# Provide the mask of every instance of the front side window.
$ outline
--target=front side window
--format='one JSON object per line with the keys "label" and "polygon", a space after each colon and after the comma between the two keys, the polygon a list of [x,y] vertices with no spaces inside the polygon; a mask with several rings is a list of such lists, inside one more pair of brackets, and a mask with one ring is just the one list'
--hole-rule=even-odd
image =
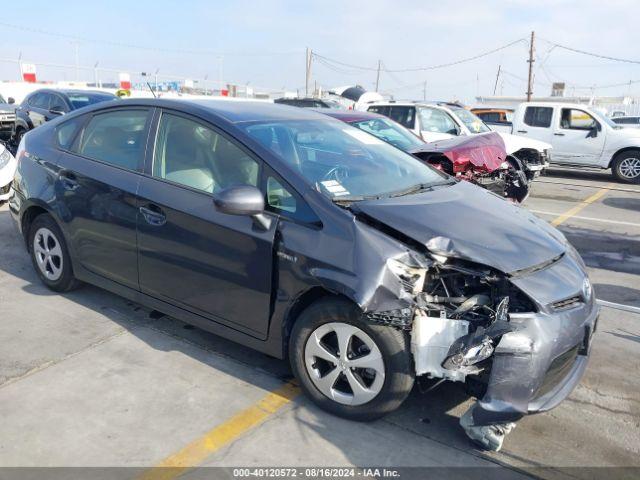
{"label": "front side window", "polygon": [[178,115],[163,113],[159,124],[155,147],[153,169],[154,176],[209,193],[214,193],[234,185],[258,186],[259,163],[230,140],[198,122]]}
{"label": "front side window", "polygon": [[77,150],[78,154],[119,167],[134,170],[141,170],[144,159],[144,149],[146,138],[145,134],[148,115],[148,110],[138,110],[129,109],[96,114],[89,122],[84,130],[80,144]]}
{"label": "front side window", "polygon": [[560,125],[562,129],[589,130],[597,126],[597,122],[591,115],[584,111],[577,109],[563,108],[561,111],[561,121]]}
{"label": "front side window", "polygon": [[547,128],[551,126],[552,117],[553,111],[553,107],[534,107],[530,106],[526,108],[524,118],[524,122],[526,125],[534,127]]}
{"label": "front side window", "polygon": [[43,109],[49,109],[49,100],[50,96],[45,93],[37,93],[29,99],[28,104],[33,107]]}
{"label": "front side window", "polygon": [[484,123],[483,121],[474,114],[468,110],[464,108],[452,108],[453,112],[458,118],[469,130],[473,134],[489,132],[491,131]]}
{"label": "front side window", "polygon": [[365,198],[397,195],[439,184],[446,184],[450,181],[446,176],[427,166],[414,157],[363,131],[339,121],[338,120],[304,120],[255,123],[241,127],[252,137],[264,145],[292,169],[297,172],[315,189],[333,200],[355,201]]}
{"label": "front side window", "polygon": [[62,148],[66,150],[70,149],[76,136],[76,133],[81,126],[84,122],[85,116],[76,117],[63,123],[59,125],[56,131],[56,137],[58,145]]}
{"label": "front side window", "polygon": [[420,115],[421,129],[422,131],[444,133],[452,135],[456,135],[459,133],[456,125],[452,118],[445,112],[434,108],[420,108]]}
{"label": "front side window", "polygon": [[408,130],[392,121],[386,118],[374,118],[374,119],[359,121],[351,123],[351,125],[375,136],[386,142],[406,151],[424,146],[424,142]]}

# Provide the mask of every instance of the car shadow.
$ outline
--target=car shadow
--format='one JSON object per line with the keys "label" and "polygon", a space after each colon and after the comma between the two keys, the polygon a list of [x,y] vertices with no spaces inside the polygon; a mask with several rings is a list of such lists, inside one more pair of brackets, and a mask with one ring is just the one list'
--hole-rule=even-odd
{"label": "car shadow", "polygon": [[593,285],[596,297],[600,300],[631,306],[640,307],[640,289],[633,288],[620,285],[598,283]]}
{"label": "car shadow", "polygon": [[622,197],[608,197],[603,198],[602,202],[604,205],[612,207],[621,209],[630,210],[634,212],[640,212],[640,199],[636,198]]}
{"label": "car shadow", "polygon": [[640,239],[634,235],[607,232],[599,230],[561,225],[559,228],[570,242],[578,251],[587,265],[591,267],[632,274],[640,275]]}
{"label": "car shadow", "polygon": [[[84,285],[78,290],[61,294],[49,290],[40,282],[21,239],[16,231],[13,235],[4,235],[5,250],[15,253],[0,255],[0,272],[17,278],[22,290],[30,295],[46,297],[61,296],[87,309],[92,310],[122,327],[155,350],[167,352],[180,352],[227,375],[233,376],[245,382],[266,390],[273,389],[273,378],[286,382],[293,378],[287,362],[266,355],[195,327],[157,311],[150,309],[94,286]],[[496,463],[496,459],[484,454],[470,443],[458,423],[459,416],[471,403],[463,385],[445,382],[429,393],[422,393],[417,383],[404,404],[395,412],[379,421],[421,435],[453,448]],[[351,458],[349,454],[351,447],[348,436],[336,438],[329,427],[322,422],[323,417],[329,423],[336,422],[333,416],[322,412],[301,394],[293,401],[295,406],[313,409],[319,421],[306,425],[324,438],[336,444],[351,462],[358,464],[369,461],[360,449],[360,454]],[[8,233],[4,225],[10,219],[7,211],[0,210],[0,232]],[[347,422],[357,429],[359,424],[355,422]],[[398,448],[398,445],[389,445],[389,449]],[[266,375],[255,375],[256,371]],[[200,422],[199,418],[194,418],[194,422]],[[220,357],[229,360],[221,362]]]}
{"label": "car shadow", "polygon": [[568,179],[596,181],[609,183],[611,182],[623,185],[629,185],[628,183],[620,181],[614,178],[609,170],[604,170],[600,171],[563,168],[552,166],[545,170],[544,176],[540,178],[548,177]]}

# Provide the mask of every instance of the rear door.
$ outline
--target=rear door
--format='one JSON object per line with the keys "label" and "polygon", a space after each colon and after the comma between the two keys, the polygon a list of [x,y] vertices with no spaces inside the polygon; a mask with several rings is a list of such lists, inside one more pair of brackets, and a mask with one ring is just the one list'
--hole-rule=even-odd
{"label": "rear door", "polygon": [[101,111],[72,119],[61,124],[57,131],[58,142],[63,150],[59,163],[61,168],[57,173],[55,190],[60,207],[62,220],[68,224],[67,229],[72,247],[82,267],[93,273],[128,287],[138,289],[137,246],[136,222],[137,218],[137,206],[136,195],[143,168],[151,114],[148,108],[132,107]]}
{"label": "rear door", "polygon": [[138,225],[140,285],[143,292],[194,313],[261,338],[266,338],[270,308],[273,255],[276,220],[266,231],[256,226],[251,217],[230,215],[217,211],[213,199],[214,194],[227,187],[242,184],[258,186],[261,162],[237,142],[209,124],[179,112],[163,111],[158,121],[154,152],[147,163],[147,176],[141,181]]}
{"label": "rear door", "polygon": [[[552,144],[553,148],[552,152],[554,161],[557,162],[588,166],[593,165],[598,165],[605,144],[606,130],[602,129],[598,121],[585,110],[577,108],[563,107],[559,109],[560,113],[554,122],[554,130]],[[592,130],[595,126],[598,130]]]}

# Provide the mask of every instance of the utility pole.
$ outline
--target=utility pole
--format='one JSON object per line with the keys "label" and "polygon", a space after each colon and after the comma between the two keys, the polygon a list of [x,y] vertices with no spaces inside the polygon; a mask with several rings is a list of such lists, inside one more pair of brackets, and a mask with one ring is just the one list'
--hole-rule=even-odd
{"label": "utility pole", "polygon": [[376,79],[375,90],[377,93],[379,88],[379,84],[381,65],[381,60],[378,60],[377,74]]}
{"label": "utility pole", "polygon": [[532,30],[531,35],[528,64],[529,62],[528,73],[528,85],[526,94],[528,103],[531,100],[533,92],[533,74],[534,52],[534,48],[535,32]]}
{"label": "utility pole", "polygon": [[425,80],[423,84],[423,101],[427,102],[426,101],[426,93],[427,81]]}
{"label": "utility pole", "polygon": [[309,97],[309,85],[311,78],[311,72],[312,58],[313,54],[312,49],[306,48],[305,82],[305,97]]}
{"label": "utility pole", "polygon": [[94,79],[95,87],[98,88],[99,88],[99,83],[98,66],[99,62],[96,62],[94,66]]}
{"label": "utility pole", "polygon": [[494,86],[493,94],[495,97],[496,93],[497,87],[500,74],[501,70],[501,65],[499,65],[498,69]]}
{"label": "utility pole", "polygon": [[75,77],[77,83],[79,80],[79,41],[75,41],[71,43],[75,46]]}

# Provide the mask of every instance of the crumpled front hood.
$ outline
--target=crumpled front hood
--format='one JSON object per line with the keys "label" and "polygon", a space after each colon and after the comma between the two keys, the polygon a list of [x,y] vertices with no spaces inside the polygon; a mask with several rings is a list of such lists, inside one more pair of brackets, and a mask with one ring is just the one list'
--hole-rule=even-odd
{"label": "crumpled front hood", "polygon": [[469,260],[492,267],[505,273],[509,273],[539,265],[555,258],[565,252],[565,240],[561,233],[523,208],[517,206],[481,188],[465,182],[459,182],[452,186],[437,187],[432,191],[406,196],[353,203],[351,207],[355,214],[362,213],[426,246],[429,241],[438,237],[449,239],[447,243],[452,256]]}
{"label": "crumpled front hood", "polygon": [[501,164],[505,161],[507,154],[504,141],[498,133],[494,132],[489,133],[457,137],[423,144],[425,145],[412,150],[409,153],[416,154],[422,152],[436,152],[441,153],[447,157],[454,165],[466,165],[468,162],[477,167],[485,168],[487,171],[491,172],[499,168]]}
{"label": "crumpled front hood", "polygon": [[543,152],[545,150],[549,150],[553,147],[551,144],[530,138],[502,132],[497,132],[502,138],[504,142],[507,153],[512,154],[524,148],[533,149],[539,152]]}

